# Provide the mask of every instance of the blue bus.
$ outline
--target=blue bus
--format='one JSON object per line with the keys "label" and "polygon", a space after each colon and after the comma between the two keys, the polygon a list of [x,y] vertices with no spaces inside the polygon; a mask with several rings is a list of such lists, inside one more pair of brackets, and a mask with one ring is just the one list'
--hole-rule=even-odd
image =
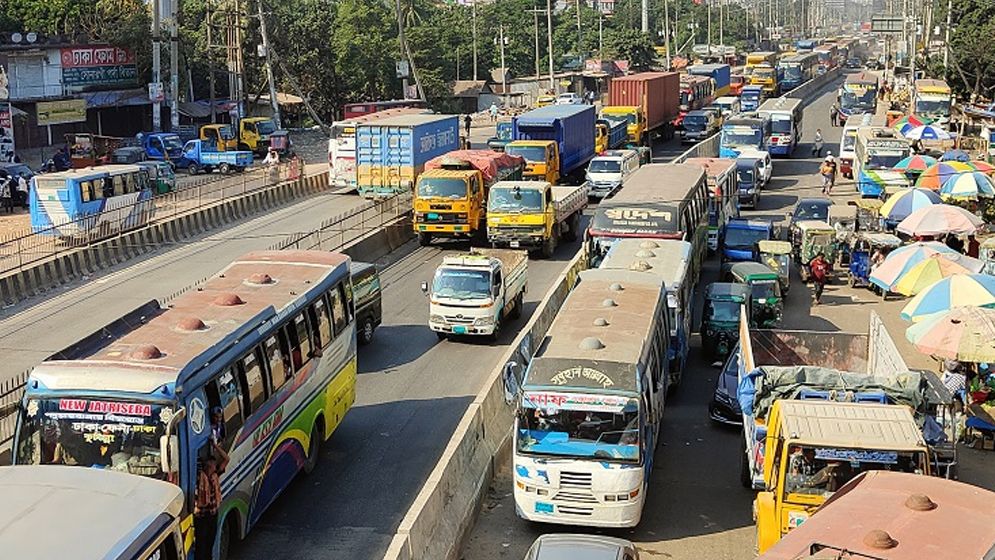
{"label": "blue bus", "polygon": [[13,454],[15,464],[55,464],[109,469],[166,481],[178,485],[186,498],[181,523],[188,552],[196,536],[192,521],[199,465],[209,456],[230,458],[220,479],[222,497],[214,556],[224,558],[233,539],[242,538],[300,471],[311,472],[316,466],[320,446],[337,428],[355,400],[357,339],[349,257],[339,253],[314,251],[260,251],[243,256],[208,281],[164,306],[153,300],[36,366],[30,374],[19,414]]}
{"label": "blue bus", "polygon": [[747,85],[742,88],[740,96],[741,109],[743,112],[754,111],[759,107],[764,98],[763,86],[759,85]]}
{"label": "blue bus", "polygon": [[788,57],[780,61],[778,65],[779,70],[783,70],[783,75],[781,79],[781,91],[786,92],[791,90],[816,77],[819,64],[819,59],[817,54],[811,52]]}
{"label": "blue bus", "polygon": [[726,120],[721,130],[719,156],[723,158],[737,158],[744,149],[765,151],[771,128],[769,119],[759,116],[756,112],[749,115],[742,115]]}
{"label": "blue bus", "polygon": [[32,229],[35,233],[63,237],[70,237],[92,232],[113,233],[130,230],[147,224],[154,212],[153,195],[154,187],[147,170],[137,165],[105,165],[97,167],[71,170],[61,172],[35,175],[31,180],[30,199],[30,217]]}

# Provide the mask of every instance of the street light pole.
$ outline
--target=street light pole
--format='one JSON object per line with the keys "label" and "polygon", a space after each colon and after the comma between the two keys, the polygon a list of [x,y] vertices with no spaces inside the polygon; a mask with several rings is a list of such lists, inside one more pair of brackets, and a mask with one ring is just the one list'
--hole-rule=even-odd
{"label": "street light pole", "polygon": [[471,0],[472,14],[472,45],[473,67],[473,80],[478,81],[478,58],[477,49],[476,0]]}
{"label": "street light pole", "polygon": [[152,120],[154,132],[162,132],[161,119],[161,103],[160,99],[161,89],[161,7],[160,0],[152,0],[153,13],[152,30],[153,41],[152,82],[157,89],[156,95],[153,100],[153,109]]}
{"label": "street light pole", "polygon": [[539,22],[538,18],[539,10],[537,7],[533,9],[535,36],[535,72],[536,80],[538,81],[540,77],[540,54],[539,31]]}
{"label": "street light pole", "polygon": [[551,93],[556,94],[554,72],[553,52],[552,29],[552,0],[547,0],[546,14],[547,16],[547,40],[548,58],[549,80]]}

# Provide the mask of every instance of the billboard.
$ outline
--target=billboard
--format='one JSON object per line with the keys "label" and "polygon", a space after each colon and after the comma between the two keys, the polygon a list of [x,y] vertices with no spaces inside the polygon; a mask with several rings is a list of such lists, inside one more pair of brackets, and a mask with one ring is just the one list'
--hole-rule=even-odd
{"label": "billboard", "polygon": [[36,107],[37,121],[39,126],[53,125],[80,122],[86,122],[86,101],[83,99],[70,99],[61,101],[41,102],[36,103]]}
{"label": "billboard", "polygon": [[13,126],[11,105],[8,101],[8,84],[5,66],[0,65],[0,162],[13,162],[15,148],[14,141]]}
{"label": "billboard", "polygon": [[138,77],[134,54],[125,49],[109,46],[78,46],[61,49],[62,82],[68,92],[77,92],[136,87]]}

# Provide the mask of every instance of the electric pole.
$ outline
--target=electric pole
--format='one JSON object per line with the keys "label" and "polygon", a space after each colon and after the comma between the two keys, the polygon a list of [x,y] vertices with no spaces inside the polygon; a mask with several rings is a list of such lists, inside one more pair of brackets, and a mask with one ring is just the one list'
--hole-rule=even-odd
{"label": "electric pole", "polygon": [[499,35],[498,39],[501,64],[503,106],[507,107],[507,75],[508,71],[506,66],[505,55],[505,39],[503,25],[499,25]]}
{"label": "electric pole", "polygon": [[179,129],[179,114],[178,105],[179,91],[178,34],[178,26],[179,0],[168,0],[170,3],[170,60],[171,78],[170,82],[171,118],[171,131],[176,133]]}
{"label": "electric pole", "polygon": [[152,53],[153,58],[152,65],[152,80],[153,86],[156,90],[153,102],[153,109],[152,120],[154,132],[162,132],[161,113],[161,103],[160,99],[161,87],[161,7],[160,0],[151,0],[153,10],[152,33],[153,38]]}
{"label": "electric pole", "polygon": [[584,54],[582,44],[581,10],[580,0],[575,1],[576,12],[577,34],[577,55],[583,63]]}
{"label": "electric pole", "polygon": [[649,32],[649,0],[641,0],[641,30],[644,34]]}
{"label": "electric pole", "polygon": [[[552,34],[552,0],[547,0],[547,9],[546,7],[547,23],[548,60],[549,77],[551,93],[555,95],[556,91],[554,73],[553,49]],[[642,0],[645,2],[648,0]]]}
{"label": "electric pole", "polygon": [[476,0],[471,0],[471,5],[472,11],[471,15],[472,19],[472,46],[473,68],[473,80],[478,81],[478,65],[477,42],[477,29],[476,22],[477,24],[476,11]]}
{"label": "electric pole", "polygon": [[257,0],[258,14],[260,27],[260,31],[265,58],[265,68],[269,87],[271,108],[274,122],[276,128],[281,130],[282,126],[276,87],[272,65],[272,58],[262,0]]}
{"label": "electric pole", "polygon": [[664,0],[664,38],[665,44],[666,66],[667,71],[671,70],[671,30],[669,14],[669,0]]}

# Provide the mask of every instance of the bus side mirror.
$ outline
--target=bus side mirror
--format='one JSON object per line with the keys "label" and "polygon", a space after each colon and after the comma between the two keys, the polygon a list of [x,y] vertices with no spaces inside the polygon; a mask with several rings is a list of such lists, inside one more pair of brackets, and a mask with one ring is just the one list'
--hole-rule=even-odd
{"label": "bus side mirror", "polygon": [[421,291],[426,295],[428,295],[428,286],[427,282],[421,282],[420,287]]}
{"label": "bus side mirror", "polygon": [[160,451],[161,467],[164,473],[175,473],[179,471],[179,447],[178,436],[174,435],[165,435],[160,437]]}

